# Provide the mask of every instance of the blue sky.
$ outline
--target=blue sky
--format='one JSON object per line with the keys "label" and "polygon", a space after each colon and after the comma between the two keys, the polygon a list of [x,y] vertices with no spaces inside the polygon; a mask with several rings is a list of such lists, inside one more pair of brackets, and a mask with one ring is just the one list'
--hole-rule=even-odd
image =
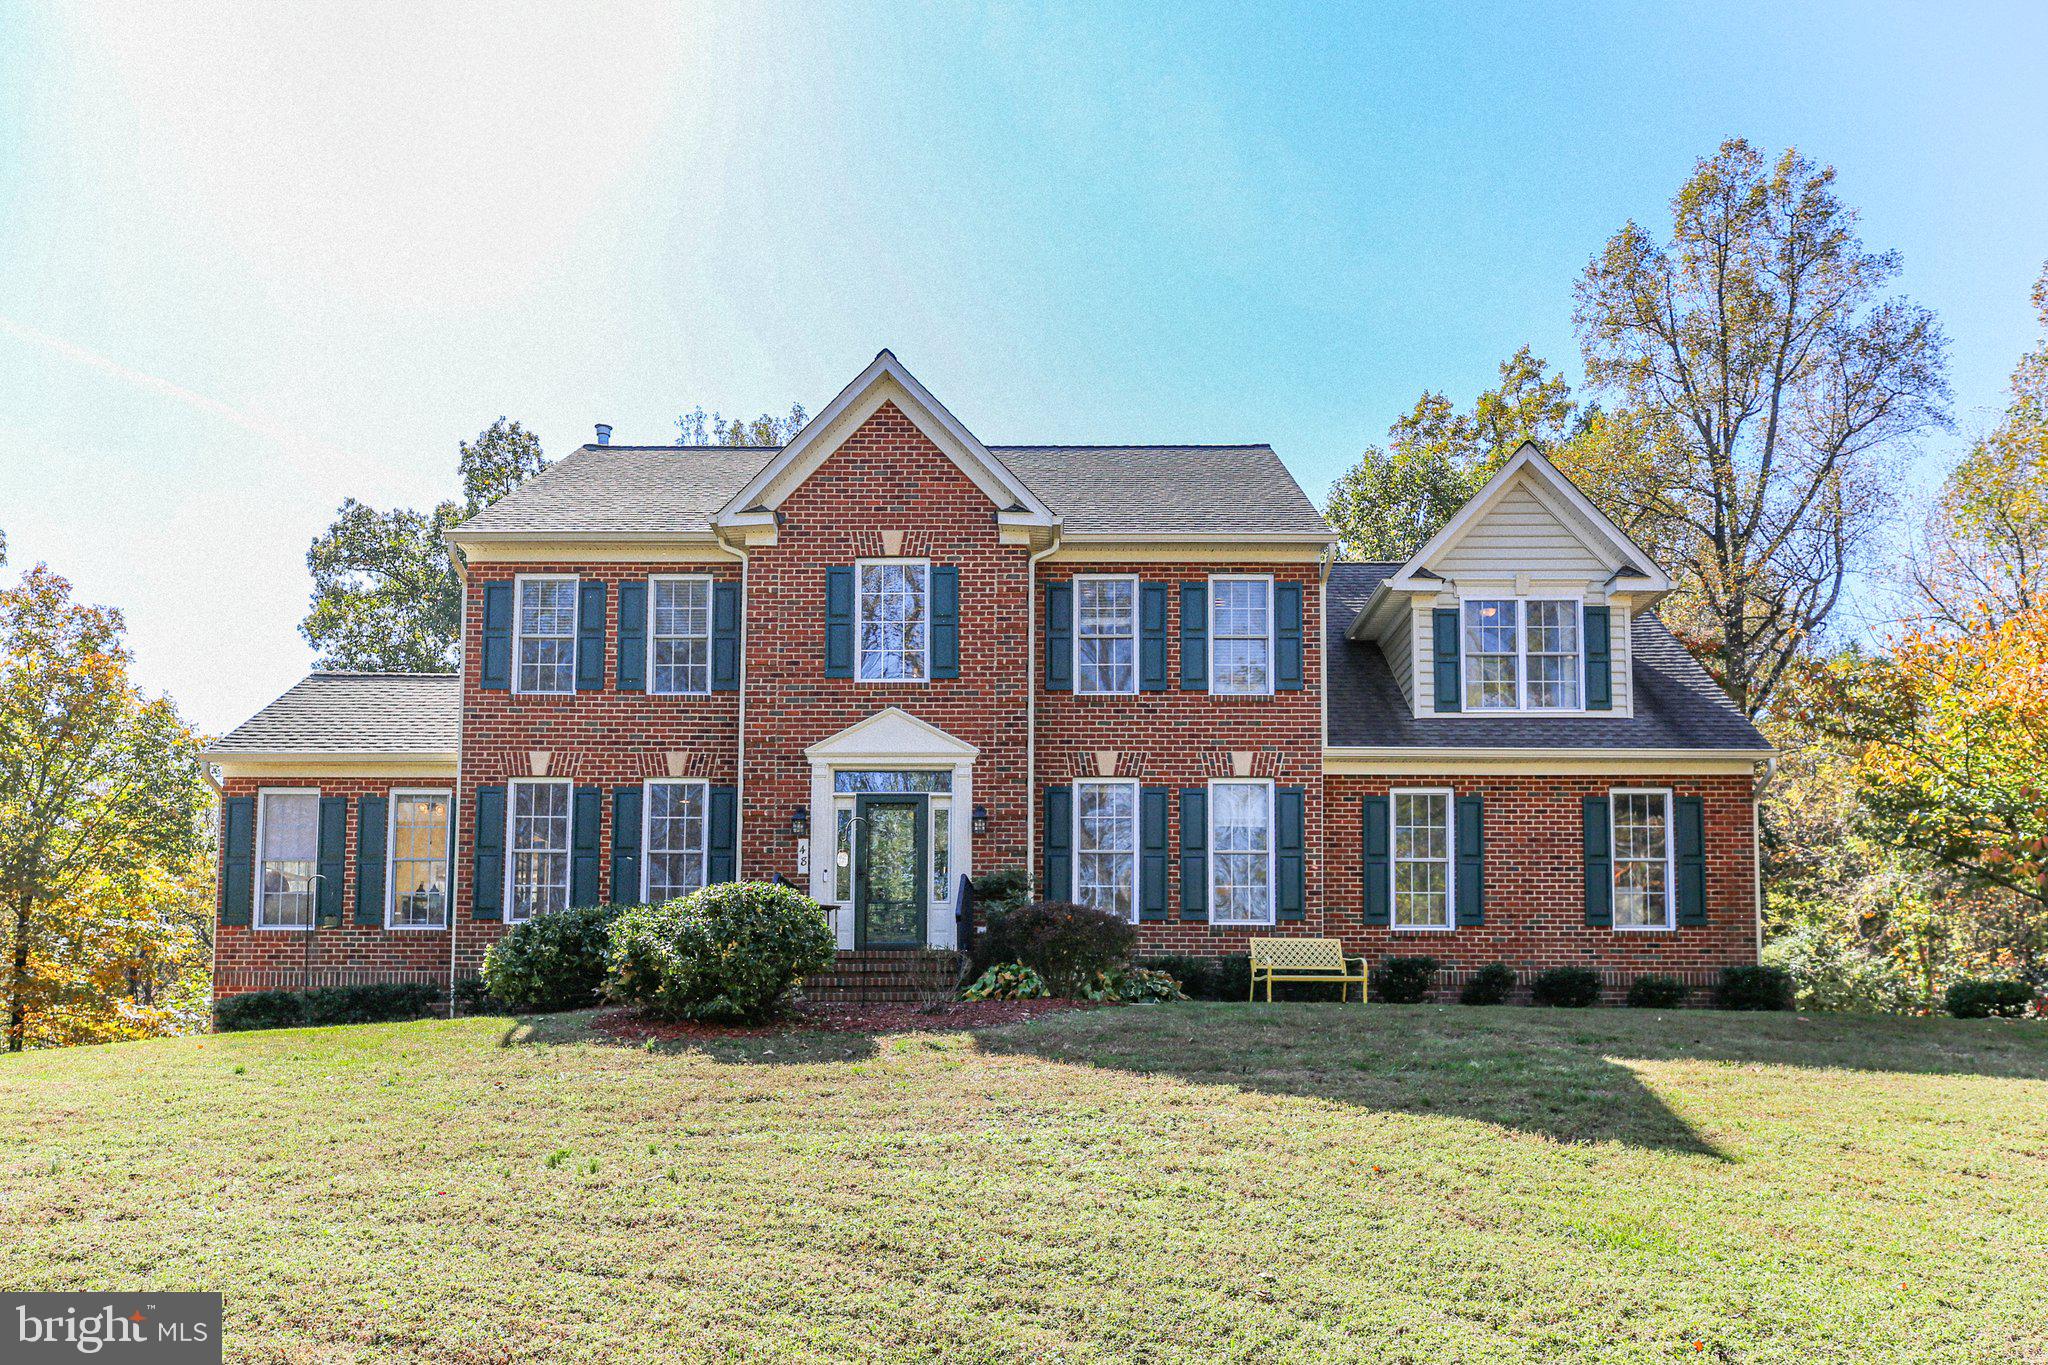
{"label": "blue sky", "polygon": [[[622,442],[670,440],[674,414],[697,403],[735,413],[821,403],[887,345],[986,441],[1271,441],[1314,497],[1426,387],[1466,401],[1523,342],[1577,374],[1569,291],[1592,252],[1629,217],[1655,223],[1693,161],[1731,133],[1834,163],[1870,243],[1904,252],[1902,290],[1943,316],[1962,425],[1982,426],[2034,330],[2025,292],[2048,253],[2048,6],[1828,4],[1252,7],[565,6],[275,5],[0,9],[0,517],[16,569],[44,559],[128,615],[141,678],[210,730],[234,725],[306,669],[304,550],[343,496],[424,505],[452,491],[455,442],[509,413],[563,454],[608,420]],[[1936,440],[1916,467],[1924,483],[1958,442]]]}

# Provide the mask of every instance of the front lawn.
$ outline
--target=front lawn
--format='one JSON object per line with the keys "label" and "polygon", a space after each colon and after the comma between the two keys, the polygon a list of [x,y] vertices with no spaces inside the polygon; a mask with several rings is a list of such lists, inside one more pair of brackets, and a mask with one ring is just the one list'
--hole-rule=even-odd
{"label": "front lawn", "polygon": [[604,1360],[727,1355],[857,1358],[2040,1360],[2048,1354],[2048,1026],[2012,1023],[1413,1007],[1184,1005],[1069,1013],[979,1034],[789,1035],[641,1047],[593,1041],[583,1015],[245,1034],[32,1054],[0,1060],[0,1283],[12,1289],[219,1289],[227,1294],[229,1357],[268,1360]]}

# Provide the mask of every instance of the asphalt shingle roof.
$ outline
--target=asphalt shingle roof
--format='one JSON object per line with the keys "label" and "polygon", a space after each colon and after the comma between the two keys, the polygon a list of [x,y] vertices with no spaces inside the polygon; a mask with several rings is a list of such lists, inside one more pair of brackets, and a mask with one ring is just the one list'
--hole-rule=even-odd
{"label": "asphalt shingle roof", "polygon": [[1400,565],[1343,563],[1331,566],[1326,627],[1329,743],[1335,747],[1392,748],[1624,748],[1722,750],[1765,750],[1771,746],[1652,612],[1630,619],[1634,715],[1625,717],[1558,717],[1516,716],[1415,719],[1377,642],[1347,640],[1346,632],[1378,584],[1396,572]]}
{"label": "asphalt shingle roof", "polygon": [[[1267,446],[991,446],[993,454],[1062,519],[1067,531],[1086,534],[1248,533],[1326,535],[1329,528],[1275,453]],[[776,448],[701,446],[588,446],[578,449],[463,525],[469,530],[639,534],[707,529],[712,516],[773,458]]]}
{"label": "asphalt shingle roof", "polygon": [[456,674],[421,674],[314,672],[207,749],[210,755],[271,754],[301,755],[451,753],[458,748],[461,704],[460,681]]}

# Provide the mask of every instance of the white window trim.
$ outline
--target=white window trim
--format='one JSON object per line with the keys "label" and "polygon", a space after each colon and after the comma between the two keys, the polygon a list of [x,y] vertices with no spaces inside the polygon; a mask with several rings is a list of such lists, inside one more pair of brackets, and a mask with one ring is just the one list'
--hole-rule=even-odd
{"label": "white window trim", "polygon": [[[711,675],[714,664],[712,656],[715,649],[716,579],[710,574],[659,574],[648,576],[644,638],[647,650],[645,683],[648,695],[673,696],[711,696]],[[657,689],[655,657],[656,585],[662,583],[702,582],[706,587],[706,630],[703,638],[706,646],[706,687],[702,691]]]}
{"label": "white window trim", "polygon": [[[853,642],[855,683],[871,685],[916,685],[930,683],[932,670],[931,647],[931,562],[928,558],[883,556],[856,560],[854,565]],[[861,624],[863,619],[864,568],[887,565],[917,567],[923,572],[925,607],[922,614],[923,650],[923,670],[918,676],[898,678],[870,678],[864,674]]]}
{"label": "white window trim", "polygon": [[1078,893],[1078,875],[1081,853],[1081,806],[1079,790],[1082,786],[1123,787],[1131,791],[1132,829],[1131,913],[1129,923],[1138,924],[1142,913],[1141,896],[1143,849],[1143,817],[1141,784],[1135,779],[1097,779],[1076,779],[1073,783],[1070,839],[1069,845],[1073,862],[1073,890]]}
{"label": "white window trim", "polygon": [[[1072,643],[1072,675],[1075,695],[1137,696],[1141,689],[1142,607],[1142,587],[1136,574],[1090,574],[1075,576],[1072,581],[1074,586]],[[1125,582],[1131,585],[1130,637],[1132,644],[1132,682],[1130,687],[1122,689],[1092,688],[1081,687],[1081,630],[1080,585],[1084,582],[1104,583]]]}
{"label": "white window trim", "polygon": [[[1401,933],[1443,933],[1457,928],[1456,875],[1457,851],[1456,795],[1453,789],[1403,787],[1388,789],[1388,928]],[[1442,925],[1401,925],[1395,921],[1395,908],[1397,903],[1399,858],[1396,841],[1398,798],[1404,796],[1441,797],[1445,803],[1447,846],[1446,859],[1446,923]]]}
{"label": "white window trim", "polygon": [[[453,899],[454,883],[454,832],[452,827],[453,793],[448,789],[396,788],[387,792],[386,801],[384,927],[387,932],[447,932]],[[402,925],[394,922],[397,891],[395,877],[396,854],[395,847],[396,815],[399,799],[408,797],[441,798],[449,803],[451,818],[444,858],[447,873],[443,907],[443,922],[437,925]]]}
{"label": "white window trim", "polygon": [[574,784],[567,778],[509,778],[503,842],[505,862],[504,886],[502,905],[503,922],[509,925],[526,922],[532,916],[515,916],[517,901],[515,893],[517,854],[514,832],[516,828],[516,788],[523,786],[558,785],[569,789],[565,823],[567,835],[563,852],[565,857],[565,906],[573,889],[574,867]]}
{"label": "white window trim", "polygon": [[704,869],[707,886],[711,852],[709,838],[710,818],[709,779],[680,779],[664,778],[644,780],[641,793],[639,898],[642,903],[648,903],[651,897],[652,827],[652,791],[656,786],[701,787],[704,830]]}
{"label": "white window trim", "polygon": [[[1667,933],[1676,930],[1675,805],[1672,788],[1633,787],[1610,789],[1608,793],[1609,906],[1611,930],[1623,933]],[[1616,877],[1619,864],[1615,811],[1617,796],[1656,796],[1662,799],[1665,836],[1664,920],[1661,924],[1623,925],[1614,921],[1613,915],[1618,888]]]}
{"label": "white window trim", "polygon": [[[581,606],[580,576],[575,574],[537,573],[514,575],[515,592],[513,609],[512,670],[512,691],[518,695],[572,696],[576,691],[577,652],[580,646],[581,632],[580,610]],[[578,585],[571,595],[572,617],[569,638],[571,650],[570,687],[561,690],[543,689],[526,689],[521,686],[523,647],[523,608],[524,584],[530,582],[568,582]]]}
{"label": "white window trim", "polygon": [[251,921],[253,930],[267,932],[306,933],[318,927],[318,898],[320,887],[318,868],[318,817],[316,808],[313,891],[314,907],[306,925],[264,924],[265,891],[263,874],[264,856],[264,814],[269,796],[311,796],[317,801],[322,794],[321,789],[314,787],[269,788],[258,788],[253,867],[254,897]]}
{"label": "white window trim", "polygon": [[[1476,591],[1460,594],[1458,604],[1460,653],[1459,690],[1462,714],[1482,716],[1523,713],[1542,715],[1571,715],[1594,714],[1586,707],[1586,649],[1583,598],[1560,593],[1504,593]],[[1512,707],[1480,707],[1467,704],[1467,662],[1472,656],[1465,646],[1465,608],[1469,602],[1516,602],[1517,606],[1516,641],[1516,705]],[[1577,689],[1579,705],[1571,707],[1544,707],[1529,704],[1528,606],[1532,603],[1568,603],[1578,610]]]}
{"label": "white window trim", "polygon": [[[1277,923],[1277,817],[1274,782],[1270,779],[1218,778],[1208,782],[1206,802],[1208,905],[1212,923],[1224,928],[1246,928],[1271,927]],[[1266,822],[1268,830],[1267,866],[1268,903],[1266,919],[1252,921],[1244,920],[1216,921],[1214,917],[1216,904],[1216,861],[1217,855],[1215,790],[1222,786],[1255,786],[1264,788],[1266,804]]]}
{"label": "white window trim", "polygon": [[[1232,573],[1210,575],[1207,597],[1207,635],[1209,662],[1209,693],[1216,696],[1265,697],[1274,695],[1275,674],[1277,670],[1277,608],[1274,576],[1269,574]],[[1259,582],[1266,585],[1267,605],[1267,628],[1266,632],[1267,662],[1265,686],[1261,691],[1222,691],[1216,687],[1221,675],[1216,663],[1216,645],[1220,638],[1216,628],[1218,597],[1215,585],[1226,582]]]}

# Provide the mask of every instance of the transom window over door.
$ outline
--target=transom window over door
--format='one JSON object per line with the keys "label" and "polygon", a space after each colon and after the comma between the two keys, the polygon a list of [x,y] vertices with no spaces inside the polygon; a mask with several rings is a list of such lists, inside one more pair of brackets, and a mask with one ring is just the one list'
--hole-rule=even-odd
{"label": "transom window over door", "polygon": [[649,608],[653,664],[652,691],[659,694],[682,695],[707,694],[711,691],[711,661],[712,583],[708,577],[657,577],[650,579]]}
{"label": "transom window over door", "polygon": [[534,915],[568,907],[571,787],[567,781],[519,781],[512,783],[508,817],[511,828],[508,841],[510,890],[507,919],[520,922]]}
{"label": "transom window over door", "polygon": [[1210,784],[1210,833],[1211,919],[1214,923],[1266,925],[1274,923],[1272,786],[1264,782],[1220,781]]}
{"label": "transom window over door", "polygon": [[1264,577],[1217,576],[1211,579],[1212,693],[1228,695],[1262,695],[1272,692],[1272,581]]}
{"label": "transom window over door", "polygon": [[256,925],[268,928],[305,928],[314,924],[320,798],[318,791],[262,792],[259,815],[260,835],[258,875],[259,899]]}
{"label": "transom window over door", "polygon": [[1076,782],[1074,789],[1074,894],[1077,902],[1128,920],[1135,920],[1137,864],[1137,784],[1120,782]]}
{"label": "transom window over door", "polygon": [[869,682],[924,682],[929,676],[929,566],[921,561],[866,561],[856,566],[857,679]]}
{"label": "transom window over door", "polygon": [[1133,693],[1137,691],[1136,657],[1137,635],[1137,582],[1132,578],[1082,577],[1075,579],[1075,690],[1084,693]]}
{"label": "transom window over door", "polygon": [[657,781],[648,783],[645,807],[646,830],[644,866],[644,899],[657,903],[681,896],[705,886],[708,842],[708,784],[700,781]]}
{"label": "transom window over door", "polygon": [[517,582],[517,690],[522,693],[569,693],[574,691],[575,675],[578,580],[573,577],[521,576]]}
{"label": "transom window over door", "polygon": [[1452,928],[1452,870],[1451,793],[1444,791],[1397,791],[1391,792],[1392,926],[1398,928]]}
{"label": "transom window over door", "polygon": [[449,878],[449,795],[444,792],[399,792],[391,796],[389,927],[397,928],[440,928],[446,925]]}
{"label": "transom window over door", "polygon": [[1672,927],[1672,881],[1669,792],[1662,791],[1616,791],[1611,794],[1612,825],[1613,925],[1618,929],[1660,929]]}

